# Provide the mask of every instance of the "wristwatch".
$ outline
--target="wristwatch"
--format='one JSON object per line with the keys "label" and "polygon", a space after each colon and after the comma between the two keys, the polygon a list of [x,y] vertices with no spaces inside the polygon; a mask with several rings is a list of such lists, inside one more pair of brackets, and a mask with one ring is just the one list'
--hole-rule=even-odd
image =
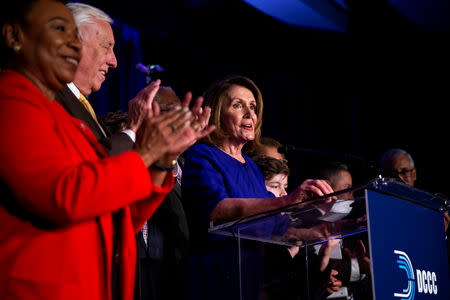
{"label": "wristwatch", "polygon": [[173,171],[176,165],[176,160],[173,160],[170,166],[166,166],[162,165],[157,162],[154,162],[152,165],[153,168],[163,171]]}

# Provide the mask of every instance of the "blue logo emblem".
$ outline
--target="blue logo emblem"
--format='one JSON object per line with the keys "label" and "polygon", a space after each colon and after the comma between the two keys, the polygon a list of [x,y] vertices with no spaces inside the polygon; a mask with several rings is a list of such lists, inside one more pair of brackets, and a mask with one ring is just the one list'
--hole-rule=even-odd
{"label": "blue logo emblem", "polygon": [[413,300],[415,295],[415,281],[414,270],[410,259],[406,253],[402,251],[396,250],[394,250],[394,253],[398,255],[397,263],[399,268],[404,270],[406,272],[407,280],[407,288],[403,289],[402,293],[394,293],[394,297],[400,298],[402,299]]}

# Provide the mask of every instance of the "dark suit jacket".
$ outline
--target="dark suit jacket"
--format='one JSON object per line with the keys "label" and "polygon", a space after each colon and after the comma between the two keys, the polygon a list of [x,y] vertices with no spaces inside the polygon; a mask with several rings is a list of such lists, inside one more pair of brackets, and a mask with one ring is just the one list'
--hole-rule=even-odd
{"label": "dark suit jacket", "polygon": [[[143,238],[142,232],[139,232],[139,243],[142,255],[139,256],[142,258],[161,259],[168,256],[178,264],[183,259],[189,237],[186,218],[181,201],[181,187],[176,181],[174,187],[149,221],[149,244],[146,248]],[[160,233],[164,236],[159,240]],[[152,242],[156,240],[159,242]]]}
{"label": "dark suit jacket", "polygon": [[163,299],[182,299],[184,273],[184,261],[187,251],[189,236],[188,227],[184,210],[181,201],[181,186],[176,182],[172,190],[158,209],[156,213],[149,219],[148,248],[146,245],[141,231],[137,235],[137,239],[139,254],[137,277],[141,281],[136,281],[135,292],[135,299],[146,299],[150,300]]}
{"label": "dark suit jacket", "polygon": [[101,126],[106,134],[105,136],[97,123],[79,100],[75,96],[71,90],[66,86],[57,93],[55,98],[64,108],[72,116],[83,121],[87,125],[98,140],[111,156],[124,152],[133,148],[133,142],[127,134],[121,133],[112,135],[106,126]]}

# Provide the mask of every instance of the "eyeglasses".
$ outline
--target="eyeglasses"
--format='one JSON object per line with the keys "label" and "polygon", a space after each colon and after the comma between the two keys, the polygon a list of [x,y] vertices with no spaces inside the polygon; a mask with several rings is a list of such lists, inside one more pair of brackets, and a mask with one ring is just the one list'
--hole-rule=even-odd
{"label": "eyeglasses", "polygon": [[414,168],[410,168],[412,169],[402,169],[399,171],[395,171],[395,173],[399,176],[403,178],[407,178],[412,176],[412,172],[414,171]]}

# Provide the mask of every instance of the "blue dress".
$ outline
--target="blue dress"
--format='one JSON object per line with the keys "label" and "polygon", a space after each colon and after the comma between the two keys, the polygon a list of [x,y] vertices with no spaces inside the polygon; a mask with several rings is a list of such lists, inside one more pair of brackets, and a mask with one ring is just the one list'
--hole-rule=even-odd
{"label": "blue dress", "polygon": [[[237,245],[236,239],[208,234],[209,220],[210,215],[218,203],[225,198],[260,198],[275,197],[272,193],[267,191],[263,176],[257,165],[249,158],[243,154],[246,162],[242,163],[225,153],[216,147],[203,144],[198,144],[191,147],[186,153],[182,181],[182,198],[188,221],[191,237],[191,249],[187,264],[187,287],[186,294],[188,299],[239,299],[239,265]],[[243,287],[242,285],[243,299],[256,299],[259,288],[261,272],[259,246],[254,242],[244,240],[241,244]]]}

